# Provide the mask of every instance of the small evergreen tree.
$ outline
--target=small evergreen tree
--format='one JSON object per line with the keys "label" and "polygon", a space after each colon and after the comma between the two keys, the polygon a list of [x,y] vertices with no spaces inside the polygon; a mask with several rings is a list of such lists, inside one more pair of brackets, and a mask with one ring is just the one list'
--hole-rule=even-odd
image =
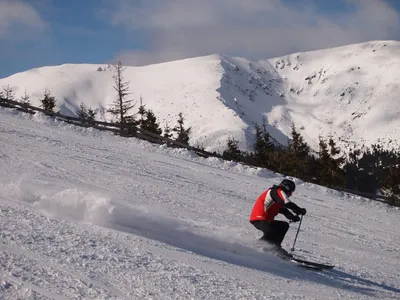
{"label": "small evergreen tree", "polygon": [[93,110],[90,106],[87,110],[87,120],[90,121],[95,121],[95,117],[96,117],[97,110]]}
{"label": "small evergreen tree", "polygon": [[292,133],[291,131],[292,138],[289,142],[288,149],[295,154],[296,158],[303,159],[308,157],[310,151],[310,147],[308,145],[304,140],[304,139],[299,132],[297,132],[295,127],[293,123],[292,128]]}
{"label": "small evergreen tree", "polygon": [[257,123],[254,123],[255,133],[254,153],[254,156],[258,158],[259,161],[262,161],[263,145],[262,131],[260,127]]}
{"label": "small evergreen tree", "polygon": [[319,157],[317,161],[320,165],[320,170],[319,175],[317,178],[317,182],[325,186],[329,186],[332,184],[331,163],[331,157],[328,149],[328,145],[324,139],[320,136],[319,139],[319,149],[318,153]]}
{"label": "small evergreen tree", "polygon": [[262,167],[266,167],[270,166],[270,155],[274,150],[274,146],[270,141],[270,136],[266,128],[265,118],[263,118],[263,120],[262,129],[258,124],[254,124],[256,132],[255,133],[254,156],[257,165]]}
{"label": "small evergreen tree", "polygon": [[77,117],[83,120],[83,123],[87,122],[91,123],[90,122],[95,120],[95,115],[96,117],[97,110],[93,110],[90,106],[89,109],[82,101],[78,109],[76,111]]}
{"label": "small evergreen tree", "polygon": [[140,119],[138,120],[138,124],[141,126],[143,123],[145,119],[146,111],[145,105],[143,103],[143,99],[144,98],[140,97],[140,105],[138,109],[138,114],[140,115]]}
{"label": "small evergreen tree", "polygon": [[88,113],[86,105],[82,102],[81,103],[78,110],[76,110],[76,113],[77,117],[81,119],[86,120],[88,116]]}
{"label": "small evergreen tree", "polygon": [[269,157],[269,168],[274,171],[276,172],[285,173],[287,168],[285,168],[286,165],[285,160],[284,158],[287,152],[281,147],[276,147],[274,152],[271,153]]}
{"label": "small evergreen tree", "polygon": [[[129,82],[124,81],[123,73],[125,69],[120,61],[113,65],[115,71],[115,75],[113,76],[114,80],[114,85],[113,87],[117,93],[117,96],[111,107],[107,111],[117,118],[117,123],[125,124],[126,123],[134,123],[134,117],[128,116],[128,112],[135,106],[131,104],[133,100],[128,100],[126,99],[129,94]],[[126,121],[129,117],[129,122]]]}
{"label": "small evergreen tree", "polygon": [[319,163],[317,158],[313,155],[309,155],[307,159],[307,172],[306,177],[308,181],[316,183],[319,183],[319,175],[321,171],[321,166]]}
{"label": "small evergreen tree", "polygon": [[328,145],[324,139],[320,136],[319,139],[319,153],[318,151],[319,158],[321,162],[326,162],[325,165],[329,165],[329,161],[331,157],[329,152]]}
{"label": "small evergreen tree", "polygon": [[284,169],[284,173],[292,176],[302,178],[305,180],[309,180],[314,178],[315,174],[312,174],[310,160],[310,148],[303,138],[300,133],[296,131],[294,124],[292,124],[291,139],[289,140],[287,149],[281,157],[284,161],[283,163]]}
{"label": "small evergreen tree", "polygon": [[162,131],[157,121],[155,114],[150,110],[146,110],[145,117],[142,121],[140,128],[155,134],[160,135],[162,134]]}
{"label": "small evergreen tree", "polygon": [[389,191],[388,195],[389,199],[386,200],[387,203],[391,205],[398,206],[400,207],[400,166],[398,165],[396,166],[391,166],[388,168],[388,172],[386,177],[383,182],[383,188]]}
{"label": "small evergreen tree", "polygon": [[359,170],[358,165],[359,157],[361,153],[360,149],[351,149],[346,159],[343,169],[344,170],[346,174],[345,183],[345,187],[349,189],[353,189],[355,190],[357,189],[357,185]]}
{"label": "small evergreen tree", "polygon": [[56,105],[56,101],[54,96],[52,96],[50,91],[47,89],[45,89],[44,96],[40,101],[42,103],[41,107],[42,106],[44,110],[50,111],[54,112],[54,109]]}
{"label": "small evergreen tree", "polygon": [[268,153],[272,153],[270,152],[274,151],[275,146],[274,145],[270,140],[270,135],[266,128],[266,122],[264,117],[263,120],[263,130],[262,134],[265,150]]}
{"label": "small evergreen tree", "polygon": [[241,152],[239,149],[238,145],[238,141],[233,138],[229,138],[227,142],[227,149],[223,151],[223,158],[227,160],[240,161],[242,157]]}
{"label": "small evergreen tree", "polygon": [[178,122],[178,124],[174,129],[173,127],[173,131],[177,133],[177,137],[176,140],[184,144],[189,145],[189,136],[191,129],[190,127],[186,129],[185,130],[184,124],[184,120],[182,112],[181,111],[178,115],[179,118],[177,122]]}
{"label": "small evergreen tree", "polygon": [[336,144],[332,137],[330,137],[329,140],[328,145],[329,143],[330,153],[331,157],[334,157],[340,154],[340,150],[337,146],[336,148]]}
{"label": "small evergreen tree", "polygon": [[172,130],[168,124],[168,123],[167,121],[164,129],[163,137],[170,139],[174,136],[173,135]]}
{"label": "small evergreen tree", "polygon": [[24,94],[25,95],[21,96],[20,102],[24,105],[31,105],[30,99],[30,95],[28,94],[26,89],[25,88]]}
{"label": "small evergreen tree", "polygon": [[345,157],[340,155],[341,152],[339,148],[337,147],[335,142],[331,136],[328,143],[330,151],[330,155],[331,159],[330,161],[330,165],[332,172],[332,185],[335,186],[344,186],[345,182],[345,174],[343,170],[341,168],[343,165],[345,161]]}
{"label": "small evergreen tree", "polygon": [[137,125],[139,125],[141,129],[148,131],[155,134],[160,135],[162,134],[162,130],[160,127],[156,117],[153,111],[149,109],[149,110],[146,109],[144,104],[143,103],[143,99],[141,95],[140,100],[140,105],[138,109],[139,120],[137,120]]}
{"label": "small evergreen tree", "polygon": [[3,88],[3,96],[6,100],[15,101],[16,99],[15,92],[13,88],[9,85],[8,85],[4,87]]}

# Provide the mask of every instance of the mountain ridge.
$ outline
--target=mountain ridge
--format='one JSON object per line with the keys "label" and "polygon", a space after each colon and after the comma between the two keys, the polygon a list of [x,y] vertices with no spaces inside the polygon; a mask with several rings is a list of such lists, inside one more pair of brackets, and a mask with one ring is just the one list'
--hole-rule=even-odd
{"label": "mountain ridge", "polygon": [[[218,54],[138,67],[126,67],[124,76],[129,82],[135,103],[143,95],[143,103],[154,111],[162,126],[176,122],[178,112],[182,111],[187,125],[192,127],[191,143],[204,146],[206,150],[223,151],[229,136],[238,139],[241,150],[251,150],[253,141],[253,122],[261,123],[264,116],[268,122],[267,129],[273,138],[284,145],[287,141],[293,122],[313,149],[317,149],[319,136],[336,138],[341,146],[346,148],[381,143],[386,148],[398,146],[398,135],[395,130],[400,124],[400,103],[395,99],[400,93],[400,70],[400,41],[373,41],[364,43],[306,52],[300,52],[281,57],[254,61],[244,58]],[[73,115],[81,101],[90,106],[104,110],[113,102],[114,96],[111,65],[102,64],[65,64],[31,69],[0,80],[0,87],[9,85],[15,89],[18,98],[26,90],[32,95],[32,104],[39,105],[39,99],[47,87],[57,99],[58,107],[64,113]],[[98,114],[98,118],[110,121],[110,116]]]}

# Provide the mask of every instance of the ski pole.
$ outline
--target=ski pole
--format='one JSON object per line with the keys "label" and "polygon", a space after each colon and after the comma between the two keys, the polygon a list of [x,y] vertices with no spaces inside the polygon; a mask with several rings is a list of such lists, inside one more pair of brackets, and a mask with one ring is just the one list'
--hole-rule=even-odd
{"label": "ski pole", "polygon": [[303,215],[301,215],[300,221],[297,232],[295,238],[293,245],[291,249],[291,251],[292,251],[296,250],[294,249],[296,241],[298,236],[302,221],[303,217]]}

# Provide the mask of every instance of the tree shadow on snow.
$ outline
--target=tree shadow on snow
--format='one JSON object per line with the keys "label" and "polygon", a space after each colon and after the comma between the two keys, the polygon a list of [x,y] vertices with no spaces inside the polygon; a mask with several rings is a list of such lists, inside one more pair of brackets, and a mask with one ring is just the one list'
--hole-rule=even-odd
{"label": "tree shadow on snow", "polygon": [[137,235],[164,243],[196,254],[228,263],[265,272],[293,280],[311,281],[320,284],[352,292],[359,293],[364,295],[373,296],[377,293],[382,293],[382,290],[389,292],[400,293],[400,289],[383,284],[377,283],[336,269],[319,273],[301,268],[284,261],[277,257],[268,253],[263,252],[254,248],[257,244],[251,245],[240,244],[237,242],[232,242],[215,237],[201,235],[193,232],[193,228],[186,226],[178,220],[169,219],[150,212],[141,211],[130,207],[117,206],[102,225],[112,229]]}

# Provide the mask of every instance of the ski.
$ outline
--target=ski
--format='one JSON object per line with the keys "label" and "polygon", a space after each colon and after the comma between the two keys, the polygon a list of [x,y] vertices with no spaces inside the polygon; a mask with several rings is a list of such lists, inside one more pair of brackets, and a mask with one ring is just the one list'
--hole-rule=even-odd
{"label": "ski", "polygon": [[320,271],[324,270],[333,269],[335,265],[314,262],[306,259],[295,257],[291,254],[290,255],[287,251],[280,247],[272,247],[266,251],[279,257],[291,263],[293,263],[301,267],[314,270]]}
{"label": "ski", "polygon": [[297,258],[293,257],[288,257],[288,260],[298,263],[307,265],[312,266],[316,268],[325,269],[333,269],[334,267],[334,265],[318,263],[310,261]]}
{"label": "ski", "polygon": [[323,271],[324,269],[320,267],[318,267],[311,265],[303,263],[298,262],[294,260],[288,259],[287,260],[287,261],[294,264],[298,266],[309,270],[318,271]]}

